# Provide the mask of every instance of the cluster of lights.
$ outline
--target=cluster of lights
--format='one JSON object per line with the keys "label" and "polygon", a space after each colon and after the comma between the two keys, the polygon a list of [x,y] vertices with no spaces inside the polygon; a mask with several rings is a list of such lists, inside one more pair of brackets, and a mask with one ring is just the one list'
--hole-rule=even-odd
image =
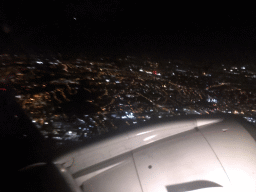
{"label": "cluster of lights", "polygon": [[207,99],[207,102],[217,103],[217,100],[215,99],[209,99],[211,98]]}
{"label": "cluster of lights", "polygon": [[123,119],[128,119],[126,118],[133,119],[136,117],[132,114],[134,113],[131,113],[125,112],[126,115],[121,117]]}
{"label": "cluster of lights", "polygon": [[256,119],[255,119],[251,117],[243,117],[248,121],[254,123],[256,123]]}
{"label": "cluster of lights", "polygon": [[[121,116],[122,119],[135,119],[133,120],[133,124],[135,124],[137,123],[136,118],[133,113],[125,112],[125,115]],[[150,71],[140,68],[142,69],[139,69],[140,72],[144,72],[148,74],[161,75],[161,74],[154,70],[155,71]],[[224,69],[225,71],[236,71],[237,69],[237,67],[231,67],[231,69],[225,68]],[[209,102],[213,103],[217,103],[217,99],[213,99],[209,97],[207,100]],[[183,110],[185,111],[189,111],[199,114],[201,114],[195,110],[191,109],[192,110],[186,109]],[[248,121],[256,123],[255,122],[256,120],[252,118],[246,117]],[[143,121],[145,121],[152,118],[146,115],[145,118],[145,120],[143,116]],[[72,135],[76,134],[76,132],[72,133],[72,131],[68,131],[66,134]],[[111,114],[111,116],[116,118],[120,118],[120,116],[118,116],[115,114]],[[69,80],[65,80],[64,82],[69,83],[76,83]],[[187,72],[187,71],[179,69],[176,69],[176,71],[183,72]],[[51,64],[58,64],[57,62],[59,62],[60,64],[60,61],[54,62],[48,62]],[[231,113],[231,111],[227,111],[229,110],[227,108],[226,111],[222,111],[225,113]],[[43,64],[43,62],[41,61],[36,61],[37,64]],[[77,120],[81,122],[79,123],[84,123],[86,122],[80,119],[79,119]],[[239,114],[239,112],[238,111],[234,111],[232,110],[234,114]],[[107,79],[105,79],[106,82],[110,82],[113,80]],[[134,95],[130,95],[128,94],[125,96],[130,97],[134,97]],[[167,85],[163,84],[162,87],[167,88],[165,87],[169,87],[169,85],[165,86]],[[114,83],[122,83],[122,79],[121,82],[119,82],[117,79]],[[97,123],[91,119],[91,120],[97,127]],[[204,73],[205,76],[211,76],[211,74],[208,74]],[[164,117],[164,114],[162,117],[161,114],[157,116],[160,118]],[[37,125],[36,120],[31,121]],[[92,62],[89,64],[92,65],[97,64]],[[19,95],[15,97],[17,98],[21,98],[21,96]],[[252,78],[256,78],[256,75],[253,75]],[[48,124],[48,122],[41,121],[45,123],[43,124]],[[154,102],[148,98],[147,98],[150,102]],[[170,74],[174,75],[176,74],[171,72]],[[145,82],[145,86],[149,87],[151,86],[148,86]],[[90,128],[95,126],[89,125],[89,126]],[[241,67],[241,69],[245,69],[245,67]],[[124,104],[120,103],[119,105],[121,106]],[[84,133],[86,138],[87,134],[87,133]],[[157,106],[162,108],[162,106],[158,105]],[[150,109],[151,113],[153,110],[154,109]],[[178,109],[175,109],[176,112],[178,112]],[[106,118],[105,117],[102,121],[106,120]],[[81,59],[80,61],[77,61],[77,63],[80,63]],[[198,78],[198,76],[193,76],[196,78]],[[183,87],[181,86],[175,85],[178,87]],[[169,90],[175,90],[173,89],[169,88]],[[30,69],[33,67],[27,67]],[[85,115],[85,117],[88,117],[88,115]],[[82,67],[77,65],[77,67]],[[232,72],[232,74],[236,74],[233,72]],[[95,79],[100,79],[96,77]],[[141,79],[141,77],[137,77],[140,79]],[[158,88],[160,87],[156,86],[154,86]],[[212,104],[215,106],[216,106],[216,104]],[[200,95],[201,99],[203,98]],[[244,114],[242,111],[241,114]],[[80,126],[79,129],[82,129]],[[100,70],[101,71],[102,71],[101,67]],[[108,68],[104,68],[104,70]],[[171,95],[168,97],[172,97]],[[91,70],[89,67],[88,70],[89,68],[91,72]],[[159,79],[158,77],[155,78]],[[86,129],[85,127],[83,130]],[[103,60],[102,57],[101,60]],[[223,67],[225,66],[223,65],[222,65]],[[179,67],[177,66],[176,66],[177,68]],[[129,70],[132,71],[132,69]],[[94,80],[93,77],[92,80]],[[58,83],[60,81],[59,79]],[[153,88],[155,87],[153,86],[152,86]],[[77,86],[76,89],[78,89]],[[133,90],[131,89],[130,89],[131,91]],[[168,95],[167,92],[166,95]],[[195,101],[192,102],[195,103]],[[105,108],[104,108],[105,110],[107,109]],[[51,122],[53,122],[52,119]],[[70,93],[70,88],[69,91]],[[33,100],[32,98],[31,101]]]}

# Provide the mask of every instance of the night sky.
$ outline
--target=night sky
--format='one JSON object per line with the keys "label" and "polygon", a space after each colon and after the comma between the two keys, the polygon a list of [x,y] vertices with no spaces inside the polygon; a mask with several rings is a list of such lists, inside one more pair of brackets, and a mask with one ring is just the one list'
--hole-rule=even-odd
{"label": "night sky", "polygon": [[187,57],[197,59],[231,58],[235,57],[239,60],[238,56],[252,58],[255,53],[256,31],[256,15],[252,5],[245,5],[248,7],[242,7],[234,4],[226,6],[219,4],[187,4],[184,2],[174,3],[155,1],[151,2],[147,1],[94,0],[50,1],[15,1],[9,0],[0,2],[0,21],[2,29],[0,36],[0,51],[3,52],[12,48],[25,51],[33,49],[49,50],[66,53],[70,52],[90,52],[112,54],[153,54],[157,55]]}

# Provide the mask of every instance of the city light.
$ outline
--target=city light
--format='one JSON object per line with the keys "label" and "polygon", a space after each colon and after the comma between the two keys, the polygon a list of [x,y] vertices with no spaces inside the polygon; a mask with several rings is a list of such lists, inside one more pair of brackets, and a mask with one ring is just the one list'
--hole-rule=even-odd
{"label": "city light", "polygon": [[36,61],[37,64],[42,64],[44,63],[40,61]]}
{"label": "city light", "polygon": [[[0,71],[1,76],[0,81],[4,82],[10,77],[17,93],[15,97],[22,107],[30,115],[30,119],[46,138],[50,133],[54,133],[54,139],[59,141],[84,139],[118,129],[122,124],[130,126],[154,119],[160,119],[173,116],[195,114],[199,115],[217,113],[219,112],[246,115],[253,118],[256,114],[253,110],[256,96],[254,89],[249,88],[245,89],[242,82],[235,82],[241,76],[251,81],[256,77],[256,73],[252,70],[248,71],[246,66],[238,67],[226,67],[229,65],[222,66],[218,68],[210,67],[208,71],[199,70],[190,66],[185,65],[175,65],[161,66],[160,62],[146,61],[142,62],[130,56],[125,59],[134,59],[126,66],[120,67],[114,62],[109,63],[100,57],[98,61],[76,58],[72,61],[64,61],[55,59],[49,60],[38,57],[32,59],[31,66],[23,65],[21,61],[16,62],[17,68],[6,69],[6,64]],[[45,59],[51,65],[44,67],[49,67],[49,71],[40,71],[40,66]],[[77,105],[72,105],[77,101],[73,100],[81,93],[86,94],[78,96],[81,98]],[[247,118],[249,122],[254,123],[256,118],[252,119]],[[69,114],[68,110],[72,111],[73,117]],[[84,105],[85,102],[90,105],[89,107]],[[88,112],[91,110],[97,110],[92,113]],[[48,130],[41,129],[45,126]],[[15,59],[19,58],[18,54]],[[169,62],[174,63],[171,59]],[[51,80],[48,79],[50,74]],[[51,70],[55,70],[54,74]]]}

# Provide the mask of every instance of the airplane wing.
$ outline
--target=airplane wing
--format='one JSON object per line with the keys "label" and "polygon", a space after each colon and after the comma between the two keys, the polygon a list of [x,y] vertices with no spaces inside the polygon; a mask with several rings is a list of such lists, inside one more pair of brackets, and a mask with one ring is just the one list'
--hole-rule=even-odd
{"label": "airplane wing", "polygon": [[127,132],[78,149],[62,155],[53,160],[54,165],[62,176],[69,187],[71,191],[113,192],[118,191],[126,192],[130,191],[135,192],[205,191],[255,191],[256,187],[256,163],[255,159],[256,155],[255,130],[251,127],[240,122],[234,119],[224,118],[203,118],[185,119],[160,124],[156,124]]}

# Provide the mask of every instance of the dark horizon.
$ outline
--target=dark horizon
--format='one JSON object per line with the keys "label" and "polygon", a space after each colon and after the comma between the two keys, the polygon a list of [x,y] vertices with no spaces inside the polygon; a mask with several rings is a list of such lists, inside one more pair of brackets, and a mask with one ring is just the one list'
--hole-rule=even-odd
{"label": "dark horizon", "polygon": [[127,3],[116,0],[106,2],[102,0],[96,2],[89,0],[83,1],[61,2],[53,0],[37,4],[31,3],[6,1],[1,2],[0,15],[1,32],[0,37],[0,52],[21,52],[32,53],[49,52],[67,54],[86,54],[122,56],[129,55],[141,56],[142,55],[148,55],[154,57],[162,57],[166,59],[173,58],[185,58],[194,61],[199,62],[207,60],[211,62],[223,62],[233,60],[239,62],[243,61],[248,62],[256,62],[254,57],[256,50],[254,46],[256,38],[254,33],[256,29],[256,13],[248,8],[239,10],[217,6],[211,8],[207,7],[203,9],[199,8],[195,5],[189,5],[185,6],[180,4],[170,5],[151,3],[138,3],[134,0]]}

